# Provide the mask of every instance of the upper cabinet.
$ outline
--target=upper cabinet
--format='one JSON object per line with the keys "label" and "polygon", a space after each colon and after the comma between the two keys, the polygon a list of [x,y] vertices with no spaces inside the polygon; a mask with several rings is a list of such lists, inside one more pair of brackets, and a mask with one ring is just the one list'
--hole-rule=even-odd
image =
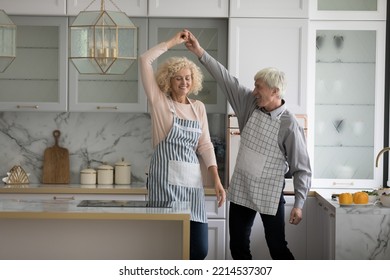
{"label": "upper cabinet", "polygon": [[310,19],[336,20],[386,20],[386,4],[387,0],[310,0]]}
{"label": "upper cabinet", "polygon": [[[178,19],[174,20],[168,19],[149,19],[149,47],[154,46],[161,42],[168,40],[176,33],[184,28],[188,28],[197,38],[205,50],[223,64],[226,65],[227,41],[227,20],[223,19]],[[157,68],[157,65],[169,57],[174,56],[186,56],[200,67],[204,75],[203,90],[197,95],[192,95],[189,97],[202,101],[205,105],[206,109],[208,113],[226,113],[226,99],[214,79],[199,61],[197,57],[192,53],[188,51],[184,44],[173,47],[158,58],[154,67]]]}
{"label": "upper cabinet", "polygon": [[[105,6],[106,10],[121,11],[125,13],[129,16],[147,16],[147,0],[105,0]],[[88,11],[93,11],[100,10],[101,6],[101,0],[97,0],[93,2],[93,0],[67,0],[67,14],[71,16],[79,15],[78,13],[85,10]]]}
{"label": "upper cabinet", "polygon": [[257,1],[249,0],[230,0],[230,17],[266,17],[264,18],[272,17],[295,18],[308,18],[308,0],[255,0]]}
{"label": "upper cabinet", "polygon": [[[72,62],[69,62],[69,111],[77,111],[86,112],[90,111],[101,112],[147,112],[146,97],[142,85],[139,81],[138,70],[138,59],[133,62],[128,70],[122,75],[105,75],[79,74]],[[147,45],[147,19],[143,18],[131,18],[132,22],[138,27],[138,55],[146,51]]]}
{"label": "upper cabinet", "polygon": [[148,15],[154,17],[208,17],[213,18],[228,17],[229,4],[228,0],[164,0],[149,0],[148,4],[149,6]]}
{"label": "upper cabinet", "polygon": [[0,111],[50,111],[63,112],[67,110],[67,74],[68,70],[67,63],[67,45],[68,47],[67,35],[68,21],[66,17],[40,17],[16,16],[11,18],[13,22],[17,25],[17,41],[16,58],[4,73],[0,73]]}
{"label": "upper cabinet", "polygon": [[[286,100],[287,108],[295,114],[306,114],[306,87],[307,53],[306,45],[308,24],[307,20],[299,19],[231,18],[229,24],[229,50],[228,59],[230,72],[238,78],[242,84],[250,88],[254,88],[254,77],[257,72],[263,68],[270,67],[275,67],[286,73],[287,81],[287,88],[284,99]],[[228,105],[228,113],[233,113],[232,109]]]}
{"label": "upper cabinet", "polygon": [[310,153],[312,160],[314,184],[318,187],[324,186],[377,188],[382,184],[383,168],[375,168],[375,159],[377,154],[383,147],[385,63],[385,35],[386,21],[312,21],[310,25],[309,40],[309,51],[308,92],[314,93],[308,96]]}
{"label": "upper cabinet", "polygon": [[33,0],[35,1],[29,0],[1,0],[0,9],[3,9],[9,15],[66,15],[66,4],[67,0]]}

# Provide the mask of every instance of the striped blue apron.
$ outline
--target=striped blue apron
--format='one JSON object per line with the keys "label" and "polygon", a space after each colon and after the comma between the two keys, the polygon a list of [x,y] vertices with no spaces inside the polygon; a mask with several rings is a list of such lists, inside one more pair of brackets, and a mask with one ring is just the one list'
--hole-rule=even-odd
{"label": "striped blue apron", "polygon": [[[196,151],[198,144],[199,138],[202,132],[198,120],[187,120],[178,118],[172,100],[169,98],[173,115],[173,125],[166,138],[157,145],[152,156],[149,170],[148,185],[149,201],[183,201],[190,202],[191,208],[191,221],[206,223],[207,222],[204,193],[200,166]],[[196,113],[191,102],[190,103],[195,114]]]}

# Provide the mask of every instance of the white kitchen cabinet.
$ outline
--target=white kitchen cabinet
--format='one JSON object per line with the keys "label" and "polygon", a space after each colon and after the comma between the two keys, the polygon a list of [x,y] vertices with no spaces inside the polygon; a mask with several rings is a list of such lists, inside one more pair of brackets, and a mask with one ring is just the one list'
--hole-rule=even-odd
{"label": "white kitchen cabinet", "polygon": [[308,4],[309,0],[259,0],[255,1],[251,0],[230,0],[230,17],[271,17],[294,18],[308,18]]}
{"label": "white kitchen cabinet", "polygon": [[323,259],[330,260],[335,259],[335,224],[336,218],[335,213],[330,207],[323,203],[319,201],[319,213],[320,211],[319,219],[322,223],[323,229],[322,246],[323,244]]}
{"label": "white kitchen cabinet", "polygon": [[385,35],[386,21],[346,21],[314,21],[310,22],[309,45],[308,92],[312,93],[307,95],[309,127],[308,148],[312,162],[313,176],[313,184],[318,188],[325,187],[362,188],[377,188],[382,185],[383,175],[383,169],[375,167],[376,154],[383,148],[384,118],[385,52]]}
{"label": "white kitchen cabinet", "polygon": [[[287,89],[285,94],[285,98],[288,109],[293,113],[298,114],[306,114],[306,100],[307,50],[306,46],[307,39],[308,21],[304,19],[288,19],[232,18],[229,22],[229,51],[228,55],[229,67],[229,71],[240,80],[241,83],[250,88],[254,88],[254,82],[253,77],[258,71],[266,67],[275,67],[286,73],[287,81]],[[231,108],[228,108],[228,113],[232,113]]]}
{"label": "white kitchen cabinet", "polygon": [[220,207],[218,207],[217,201],[215,195],[207,195],[205,198],[206,200],[205,204],[207,216],[210,219],[225,219],[226,217],[226,204],[225,204]]}
{"label": "white kitchen cabinet", "polygon": [[0,111],[49,111],[62,112],[67,111],[67,83],[68,61],[67,54],[68,42],[67,35],[68,21],[66,17],[41,17],[15,16],[10,18],[17,26],[17,41],[16,58],[4,73],[0,73]]}
{"label": "white kitchen cabinet", "polygon": [[[122,75],[103,75],[79,74],[72,62],[69,62],[69,111],[74,112],[147,112],[147,103],[145,94],[141,83],[139,79],[138,66],[138,58],[132,64],[128,70]],[[132,22],[138,27],[138,55],[142,54],[147,48],[147,20],[144,18],[131,18]]]}
{"label": "white kitchen cabinet", "polygon": [[228,17],[229,4],[228,0],[199,0],[195,1],[191,0],[149,0],[148,15],[152,17],[207,17],[213,18]]}
{"label": "white kitchen cabinet", "polygon": [[[307,208],[306,203],[302,211],[303,213],[303,218],[301,222],[297,225],[293,225],[289,223],[290,213],[293,207],[294,203],[294,196],[285,195],[284,197],[286,202],[285,205],[285,233],[289,248],[292,253],[297,260],[303,260],[307,259],[307,212]],[[263,224],[261,219],[260,214],[257,214],[255,220],[252,230],[250,241],[251,254],[254,260],[258,260],[271,259],[265,237]],[[229,245],[229,234],[227,234],[228,238],[226,243],[227,253],[227,259],[232,259],[230,252]]]}
{"label": "white kitchen cabinet", "polygon": [[225,254],[226,232],[226,203],[219,207],[217,206],[216,196],[212,195],[206,195],[205,198],[205,203],[206,211],[208,219],[208,243],[209,245],[208,250],[208,254],[206,259],[211,260],[221,260],[225,259]]}
{"label": "white kitchen cabinet", "polygon": [[208,219],[208,254],[205,260],[225,260],[226,228],[226,219]]}
{"label": "white kitchen cabinet", "polygon": [[307,259],[314,260],[328,260],[335,259],[335,255],[336,219],[335,211],[327,201],[320,197],[315,197],[309,202],[307,210],[308,215],[307,234]]}
{"label": "white kitchen cabinet", "polygon": [[309,13],[311,19],[332,20],[386,20],[386,0],[308,0],[311,2],[309,4],[310,8]]}
{"label": "white kitchen cabinet", "polygon": [[27,0],[1,0],[1,4],[0,9],[3,9],[9,15],[66,15],[66,0],[33,0],[35,1]]}
{"label": "white kitchen cabinet", "polygon": [[[184,28],[188,28],[197,38],[205,50],[223,64],[226,65],[227,41],[227,21],[223,19],[178,19],[174,20],[170,19],[152,19],[149,20],[149,47],[154,46],[161,42],[168,40],[176,33]],[[201,92],[197,95],[192,95],[189,97],[202,101],[205,105],[207,113],[226,113],[226,99],[224,95],[214,79],[194,55],[188,51],[184,44],[173,47],[158,58],[156,63],[152,66],[156,69],[158,64],[164,61],[169,57],[176,56],[183,56],[187,57],[195,63],[201,68],[204,75],[203,88]]]}
{"label": "white kitchen cabinet", "polygon": [[[114,1],[105,0],[104,5],[105,3],[105,10],[114,11],[121,11],[125,13],[129,16],[147,16],[147,0],[112,0]],[[78,15],[79,12],[84,11],[99,11],[101,8],[101,0],[97,0],[93,2],[92,0],[67,0],[67,15],[73,16]]]}

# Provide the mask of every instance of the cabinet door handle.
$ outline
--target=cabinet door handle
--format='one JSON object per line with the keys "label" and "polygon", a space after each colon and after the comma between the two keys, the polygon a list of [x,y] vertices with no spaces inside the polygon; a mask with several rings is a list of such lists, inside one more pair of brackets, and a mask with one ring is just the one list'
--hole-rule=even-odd
{"label": "cabinet door handle", "polygon": [[353,186],[354,184],[354,182],[348,182],[350,183],[346,182],[347,183],[341,182],[333,182],[333,185],[349,185]]}
{"label": "cabinet door handle", "polygon": [[33,109],[37,109],[40,107],[37,105],[17,105],[16,107],[19,109],[24,109],[28,108]]}
{"label": "cabinet door handle", "polygon": [[240,131],[232,131],[231,130],[230,135],[240,135]]}
{"label": "cabinet door handle", "polygon": [[97,109],[101,110],[102,109],[117,110],[118,108],[118,106],[97,106]]}
{"label": "cabinet door handle", "polygon": [[64,196],[66,197],[61,197],[53,196],[53,200],[75,200],[75,197],[73,196],[68,197]]}

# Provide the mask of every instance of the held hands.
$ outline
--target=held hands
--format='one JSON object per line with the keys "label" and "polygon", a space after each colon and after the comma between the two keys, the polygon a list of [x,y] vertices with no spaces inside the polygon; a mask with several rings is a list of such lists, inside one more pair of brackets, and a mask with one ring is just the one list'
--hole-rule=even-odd
{"label": "held hands", "polygon": [[166,42],[168,49],[180,44],[181,44],[187,41],[189,36],[189,31],[185,30],[184,30],[175,34],[171,39]]}
{"label": "held hands", "polygon": [[193,52],[199,59],[203,54],[204,52],[204,50],[200,45],[197,39],[196,38],[190,31],[186,30],[184,30],[188,32],[188,38],[185,43],[185,45],[189,51]]}
{"label": "held hands", "polygon": [[167,44],[168,49],[177,45],[184,43],[188,50],[192,52],[199,58],[203,55],[204,51],[204,50],[200,45],[198,41],[194,35],[188,30],[184,29],[173,36],[170,40],[166,42]]}

